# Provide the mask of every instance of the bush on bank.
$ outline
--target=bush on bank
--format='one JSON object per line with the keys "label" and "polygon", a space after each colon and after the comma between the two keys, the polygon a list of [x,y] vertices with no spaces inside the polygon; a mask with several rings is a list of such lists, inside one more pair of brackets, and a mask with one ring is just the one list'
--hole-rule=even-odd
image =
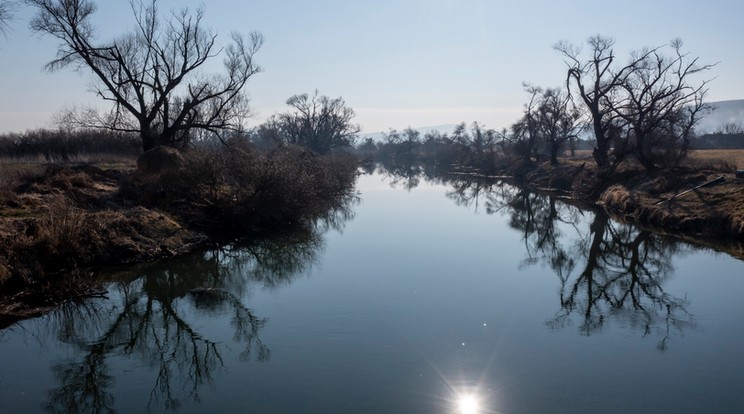
{"label": "bush on bank", "polygon": [[353,193],[358,164],[355,158],[347,154],[320,155],[297,147],[282,147],[266,152],[244,145],[239,148],[217,148],[173,153],[147,171],[104,170],[90,165],[53,165],[40,172],[28,175],[28,180],[9,183],[0,196],[0,319],[9,314],[23,314],[13,306],[32,307],[52,306],[96,284],[89,269],[100,266],[147,261],[183,253],[210,239],[231,240],[311,227],[317,219],[327,217],[330,211],[341,207]]}
{"label": "bush on bank", "polygon": [[[320,155],[296,146],[279,147],[267,152],[257,150],[249,146],[237,148],[222,148],[185,152],[181,160],[171,157],[158,172],[144,172],[139,170],[126,178],[122,186],[123,196],[140,204],[160,209],[176,216],[187,225],[213,235],[236,237],[257,232],[267,232],[299,225],[322,215],[352,193],[357,172],[357,159],[347,154]],[[155,149],[161,152],[170,151],[165,149]]]}

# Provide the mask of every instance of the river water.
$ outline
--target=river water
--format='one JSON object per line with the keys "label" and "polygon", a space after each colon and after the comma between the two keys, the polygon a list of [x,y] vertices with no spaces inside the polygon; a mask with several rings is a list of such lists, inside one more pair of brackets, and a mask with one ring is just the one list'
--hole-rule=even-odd
{"label": "river water", "polygon": [[398,179],[376,174],[360,176],[357,200],[331,219],[302,233],[250,245],[209,250],[157,264],[110,271],[107,297],[67,304],[45,317],[24,321],[0,333],[0,413],[122,413],[159,412],[196,413],[702,413],[736,413],[744,411],[744,264],[740,259],[653,234],[518,188],[470,180]]}

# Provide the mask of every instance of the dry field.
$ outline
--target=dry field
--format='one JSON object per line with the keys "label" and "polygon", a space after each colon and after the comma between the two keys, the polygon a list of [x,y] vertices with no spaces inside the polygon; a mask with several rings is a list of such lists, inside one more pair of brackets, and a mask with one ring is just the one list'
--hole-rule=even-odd
{"label": "dry field", "polygon": [[732,165],[739,169],[744,169],[744,149],[722,149],[718,150],[690,150],[690,158],[710,161],[722,161]]}
{"label": "dry field", "polygon": [[[714,164],[729,164],[737,169],[744,169],[744,149],[717,149],[713,150],[690,150],[689,155],[691,159],[705,161]],[[577,160],[591,160],[591,150],[577,150],[573,158]],[[566,151],[566,159],[572,159],[568,154]]]}

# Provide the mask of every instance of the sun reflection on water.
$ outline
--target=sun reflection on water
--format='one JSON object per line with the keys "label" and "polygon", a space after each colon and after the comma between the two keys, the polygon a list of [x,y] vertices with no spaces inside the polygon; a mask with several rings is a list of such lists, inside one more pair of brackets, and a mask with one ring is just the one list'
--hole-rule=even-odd
{"label": "sun reflection on water", "polygon": [[457,406],[457,414],[480,414],[480,404],[478,399],[475,395],[469,394],[458,395],[458,398],[456,402]]}
{"label": "sun reflection on water", "polygon": [[476,384],[454,384],[450,382],[446,385],[449,387],[449,396],[442,399],[446,406],[445,412],[449,414],[502,414],[506,412],[499,408],[500,403],[499,391],[491,387],[484,386],[482,383]]}

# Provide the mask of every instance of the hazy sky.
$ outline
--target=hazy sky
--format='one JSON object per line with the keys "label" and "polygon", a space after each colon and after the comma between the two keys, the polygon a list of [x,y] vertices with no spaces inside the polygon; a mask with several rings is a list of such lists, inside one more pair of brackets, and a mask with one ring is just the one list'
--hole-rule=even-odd
{"label": "hazy sky", "polygon": [[[356,121],[368,132],[411,126],[417,127],[477,121],[495,128],[506,127],[517,118],[526,98],[521,85],[524,81],[543,86],[560,86],[565,80],[565,67],[560,56],[550,47],[560,39],[581,43],[589,36],[598,33],[616,38],[616,54],[624,59],[631,49],[665,44],[675,37],[682,38],[688,51],[705,63],[719,62],[708,76],[717,78],[710,84],[709,101],[744,99],[744,23],[744,2],[737,0],[671,0],[576,1],[416,0],[245,0],[159,1],[161,12],[187,6],[206,5],[206,23],[217,31],[224,45],[231,31],[260,31],[266,40],[256,59],[265,70],[251,79],[247,87],[257,117],[253,124],[284,108],[284,101],[293,94],[317,90],[331,97],[342,96],[357,113]],[[89,90],[90,74],[70,69],[46,74],[41,67],[55,55],[56,41],[33,34],[27,28],[31,10],[23,6],[11,24],[12,31],[0,41],[0,132],[48,126],[52,116],[64,107],[97,103]],[[131,29],[133,25],[128,0],[101,0],[94,21],[103,40]]]}

